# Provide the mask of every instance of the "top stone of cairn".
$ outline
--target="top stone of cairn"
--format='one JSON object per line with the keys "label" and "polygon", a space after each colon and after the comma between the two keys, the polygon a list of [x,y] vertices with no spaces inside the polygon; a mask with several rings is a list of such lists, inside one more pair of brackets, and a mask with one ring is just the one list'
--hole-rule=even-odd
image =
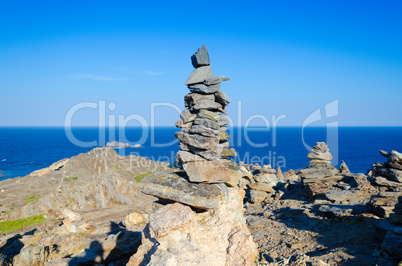
{"label": "top stone of cairn", "polygon": [[202,45],[198,50],[191,58],[192,64],[195,68],[202,66],[208,66],[210,65],[210,61],[209,56],[207,49],[205,45]]}

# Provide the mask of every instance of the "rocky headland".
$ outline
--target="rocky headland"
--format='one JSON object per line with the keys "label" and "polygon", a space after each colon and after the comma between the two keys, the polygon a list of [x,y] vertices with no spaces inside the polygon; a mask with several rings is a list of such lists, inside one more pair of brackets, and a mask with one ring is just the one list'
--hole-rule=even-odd
{"label": "rocky headland", "polygon": [[230,80],[224,76],[213,76],[207,49],[204,45],[191,58],[194,70],[186,82],[189,92],[184,99],[185,109],[176,125],[182,131],[175,133],[180,142],[180,150],[177,154],[175,167],[138,156],[120,156],[111,147],[99,148],[58,162],[23,177],[0,181],[0,261],[1,265],[254,265],[398,265],[402,260],[402,158],[401,153],[380,151],[387,162],[374,164],[367,174],[350,172],[344,161],[338,169],[331,164],[332,156],[325,142],[318,142],[307,156],[310,162],[305,168],[283,172],[280,168],[274,169],[269,165],[250,165],[232,160],[237,151],[229,147],[228,121],[225,108],[231,101],[221,89],[221,82]]}

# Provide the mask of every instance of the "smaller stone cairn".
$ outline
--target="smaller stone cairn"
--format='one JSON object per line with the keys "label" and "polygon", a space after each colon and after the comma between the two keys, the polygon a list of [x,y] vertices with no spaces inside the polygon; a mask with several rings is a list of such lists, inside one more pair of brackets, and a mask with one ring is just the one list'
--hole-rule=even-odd
{"label": "smaller stone cairn", "polygon": [[398,198],[401,194],[402,184],[402,154],[394,150],[388,153],[382,150],[378,151],[388,160],[384,163],[375,163],[370,171],[368,172],[368,176],[372,178],[374,184],[378,187],[381,192],[372,196],[370,200],[367,204],[367,209],[378,216],[386,218],[391,216],[397,218],[390,218],[390,220],[398,221],[399,217],[397,214],[394,214],[394,207],[399,207]]}
{"label": "smaller stone cairn", "polygon": [[329,187],[324,183],[335,182],[342,179],[343,177],[339,175],[340,171],[331,165],[332,156],[325,142],[318,142],[307,156],[310,160],[310,165],[300,170],[301,175],[305,193],[308,198],[313,198],[319,195],[324,194],[329,191]]}
{"label": "smaller stone cairn", "polygon": [[317,143],[310,152],[307,157],[310,158],[310,165],[300,171],[305,181],[310,183],[310,181],[314,183],[320,179],[333,176],[339,174],[339,170],[332,166],[330,160],[332,160],[332,155],[331,155],[327,146],[325,142],[317,142]]}
{"label": "smaller stone cairn", "polygon": [[243,180],[247,182],[248,192],[248,196],[251,203],[269,203],[281,196],[282,195],[277,194],[282,191],[276,191],[276,188],[281,180],[280,181],[279,174],[282,178],[283,176],[282,172],[279,167],[278,170],[272,169],[271,165],[267,165],[261,166],[256,163],[251,168],[252,173],[252,178],[248,180]]}
{"label": "smaller stone cairn", "polygon": [[348,167],[344,161],[342,161],[342,164],[341,164],[339,169],[341,174],[346,174],[350,173],[350,171]]}
{"label": "smaller stone cairn", "polygon": [[377,185],[386,187],[390,189],[393,189],[402,187],[402,154],[394,150],[393,149],[390,153],[380,150],[381,155],[387,158],[387,162],[383,163],[378,163],[374,164],[372,170],[367,174],[375,179],[374,180]]}

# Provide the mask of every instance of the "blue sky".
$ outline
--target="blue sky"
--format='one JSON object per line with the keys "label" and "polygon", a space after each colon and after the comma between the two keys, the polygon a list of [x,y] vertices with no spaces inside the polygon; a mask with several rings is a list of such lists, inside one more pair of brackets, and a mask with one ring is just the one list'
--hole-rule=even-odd
{"label": "blue sky", "polygon": [[[402,4],[398,1],[142,1],[3,1],[0,8],[0,126],[62,126],[69,109],[82,102],[115,104],[115,110],[106,110],[106,124],[110,115],[118,121],[118,115],[144,118],[151,125],[151,103],[166,102],[184,108],[183,97],[189,91],[183,84],[193,69],[190,57],[202,44],[208,45],[214,75],[227,75],[231,80],[221,85],[232,101],[227,110],[236,125],[242,125],[253,115],[265,116],[272,125],[272,116],[287,116],[278,122],[278,126],[300,126],[312,112],[335,100],[339,102],[338,116],[316,122],[312,125],[320,126],[336,121],[342,126],[402,126],[402,111],[400,102],[402,98]],[[87,108],[77,111],[73,117],[73,126],[98,126],[99,110]],[[172,107],[156,107],[154,125],[171,126],[178,118],[178,114]],[[250,124],[261,124],[261,120],[255,119]],[[135,119],[127,125],[140,125]],[[241,119],[237,116],[241,104]]]}

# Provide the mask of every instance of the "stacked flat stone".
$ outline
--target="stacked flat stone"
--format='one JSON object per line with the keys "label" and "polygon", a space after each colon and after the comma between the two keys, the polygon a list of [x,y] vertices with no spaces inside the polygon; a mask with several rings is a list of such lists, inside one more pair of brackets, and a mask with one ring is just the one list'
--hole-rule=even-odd
{"label": "stacked flat stone", "polygon": [[329,161],[332,160],[332,156],[329,152],[329,148],[327,146],[325,142],[317,142],[317,144],[316,144],[308,155],[307,157],[310,158],[310,164],[328,164],[332,163]]}
{"label": "stacked flat stone", "polygon": [[373,177],[377,185],[384,186],[393,189],[402,187],[402,154],[394,150],[393,149],[390,153],[380,150],[380,152],[383,156],[387,158],[387,162],[383,163],[377,163],[373,165],[373,167],[368,175]]}
{"label": "stacked flat stone", "polygon": [[402,197],[401,195],[398,199],[398,203],[395,206],[394,213],[390,215],[390,220],[393,224],[398,225],[402,225]]}
{"label": "stacked flat stone", "polygon": [[311,183],[316,183],[317,179],[321,179],[326,177],[330,177],[338,174],[339,170],[332,166],[330,160],[332,160],[332,155],[331,155],[327,146],[325,142],[318,142],[313,148],[307,157],[310,158],[310,164],[308,167],[301,169],[301,173],[304,178],[304,183],[308,182]]}
{"label": "stacked flat stone", "polygon": [[208,53],[206,46],[204,45],[191,57],[192,63],[195,69],[185,83],[190,91],[184,98],[185,107],[187,108],[180,115],[180,120],[174,124],[183,130],[180,132],[176,132],[176,137],[180,142],[179,146],[180,150],[177,154],[176,159],[182,166],[189,178],[191,182],[210,183],[229,182],[230,180],[228,158],[236,155],[235,149],[229,149],[229,139],[230,135],[226,132],[227,126],[231,123],[226,117],[226,112],[225,107],[231,102],[226,94],[220,90],[221,82],[229,80],[229,78],[222,76],[213,76]]}

